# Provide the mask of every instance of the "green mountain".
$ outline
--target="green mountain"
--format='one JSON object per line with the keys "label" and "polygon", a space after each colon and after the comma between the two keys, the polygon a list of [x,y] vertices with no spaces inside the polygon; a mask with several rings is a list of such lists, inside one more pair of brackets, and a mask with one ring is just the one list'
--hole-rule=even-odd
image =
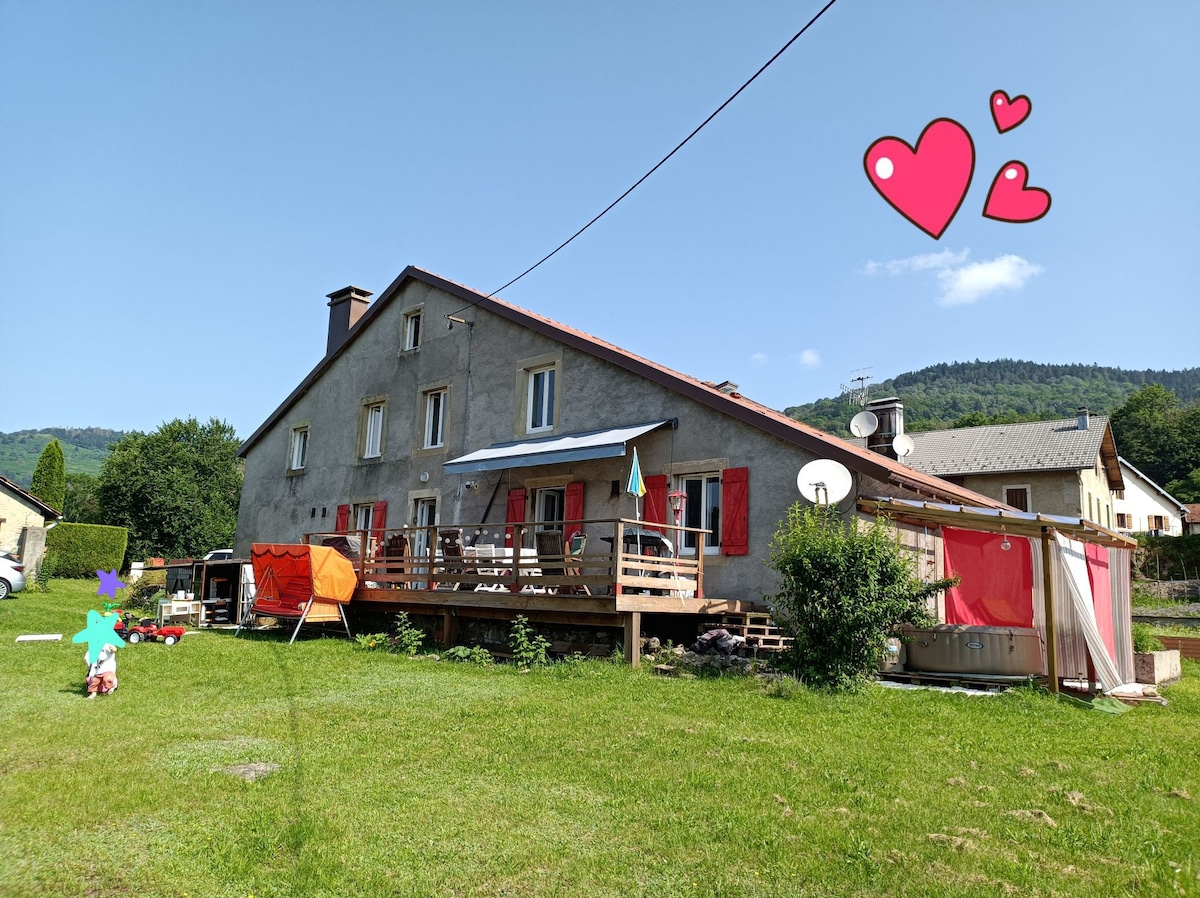
{"label": "green mountain", "polygon": [[[1130,394],[1145,384],[1157,383],[1175,392],[1183,406],[1200,401],[1200,367],[1177,371],[1135,370],[1079,364],[1053,365],[1006,359],[993,361],[955,362],[935,365],[869,385],[869,399],[899,396],[905,407],[905,430],[920,431],[960,426],[1073,417],[1079,407],[1087,407],[1092,413],[1107,414],[1124,403]],[[848,436],[848,421],[859,407],[843,395],[785,409],[787,415],[838,436]]]}
{"label": "green mountain", "polygon": [[54,438],[58,438],[63,450],[67,473],[85,473],[98,476],[111,444],[124,436],[125,432],[99,428],[45,428],[38,430],[27,430],[10,433],[0,433],[0,474],[23,487],[28,488],[39,457],[45,446]]}

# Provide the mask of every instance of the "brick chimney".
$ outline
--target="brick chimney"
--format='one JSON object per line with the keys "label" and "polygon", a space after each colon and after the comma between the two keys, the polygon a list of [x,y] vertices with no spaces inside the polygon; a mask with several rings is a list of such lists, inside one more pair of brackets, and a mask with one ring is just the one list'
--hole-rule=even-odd
{"label": "brick chimney", "polygon": [[898,397],[889,397],[868,402],[866,410],[873,412],[879,420],[879,425],[876,431],[867,437],[867,448],[894,459],[898,458],[892,444],[895,437],[904,433],[904,406]]}
{"label": "brick chimney", "polygon": [[328,295],[329,319],[326,356],[331,355],[344,343],[349,332],[367,310],[372,292],[353,286],[349,286]]}

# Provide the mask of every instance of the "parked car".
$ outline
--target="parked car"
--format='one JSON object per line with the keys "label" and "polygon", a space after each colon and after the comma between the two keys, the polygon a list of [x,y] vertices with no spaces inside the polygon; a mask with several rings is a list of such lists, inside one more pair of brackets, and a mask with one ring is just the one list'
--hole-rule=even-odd
{"label": "parked car", "polygon": [[11,554],[4,552],[0,552],[0,599],[10,598],[13,593],[19,592],[25,589],[26,581],[24,573],[24,566]]}
{"label": "parked car", "polygon": [[205,555],[203,559],[205,561],[222,560],[229,560],[233,558],[234,554],[233,549],[229,548],[230,549],[220,549],[211,551]]}

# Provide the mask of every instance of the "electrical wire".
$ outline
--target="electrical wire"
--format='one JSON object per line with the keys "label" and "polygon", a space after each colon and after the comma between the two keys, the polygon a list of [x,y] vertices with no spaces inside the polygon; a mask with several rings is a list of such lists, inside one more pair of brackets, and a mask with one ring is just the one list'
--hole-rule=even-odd
{"label": "electrical wire", "polygon": [[572,242],[610,211],[652,175],[680,150],[735,99],[804,34],[838,0],[830,0],[822,8],[765,63],[725,101],[664,157],[622,194],[565,241],[517,276],[492,292],[487,296],[494,296],[523,278],[539,267]]}

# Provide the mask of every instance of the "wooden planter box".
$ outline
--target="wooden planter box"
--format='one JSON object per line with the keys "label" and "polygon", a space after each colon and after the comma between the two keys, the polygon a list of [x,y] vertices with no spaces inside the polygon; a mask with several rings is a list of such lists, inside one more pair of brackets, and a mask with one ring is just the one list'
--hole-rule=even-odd
{"label": "wooden planter box", "polygon": [[1182,678],[1180,652],[1177,648],[1169,650],[1134,654],[1135,676],[1137,683],[1158,686],[1175,682]]}

